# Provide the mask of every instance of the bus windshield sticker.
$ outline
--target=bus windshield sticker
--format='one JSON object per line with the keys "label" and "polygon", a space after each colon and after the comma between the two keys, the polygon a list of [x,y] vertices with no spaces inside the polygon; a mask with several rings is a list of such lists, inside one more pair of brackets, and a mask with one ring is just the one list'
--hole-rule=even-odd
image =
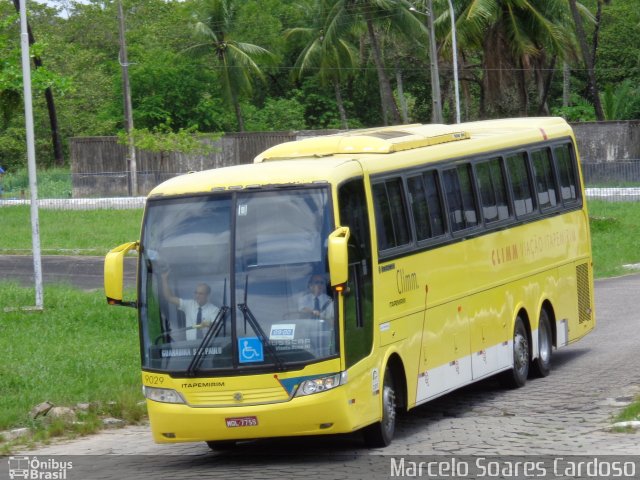
{"label": "bus windshield sticker", "polygon": [[293,340],[295,335],[295,324],[273,324],[270,331],[269,338],[271,340]]}
{"label": "bus windshield sticker", "polygon": [[259,338],[255,337],[238,338],[239,363],[260,362],[264,361],[263,345]]}
{"label": "bus windshield sticker", "polygon": [[[183,348],[170,348],[163,348],[159,349],[161,358],[184,357],[191,357],[198,352],[198,348],[187,347]],[[218,346],[208,346],[204,348],[202,354],[205,355],[218,355],[222,354],[222,347]]]}

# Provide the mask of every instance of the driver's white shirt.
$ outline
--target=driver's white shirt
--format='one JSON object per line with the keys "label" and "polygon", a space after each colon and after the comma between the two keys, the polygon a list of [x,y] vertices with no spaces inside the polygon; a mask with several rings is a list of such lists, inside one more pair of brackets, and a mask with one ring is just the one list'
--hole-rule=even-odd
{"label": "driver's white shirt", "polygon": [[[324,293],[322,293],[318,296],[320,309],[320,318],[326,320],[333,320],[334,316],[333,299]],[[298,300],[298,309],[301,311],[307,309],[313,311],[314,309],[314,300],[316,297],[311,293],[306,293]]]}
{"label": "driver's white shirt", "polygon": [[[187,328],[195,326],[196,324],[197,315],[199,306],[196,300],[192,299],[180,299],[178,308],[185,313],[185,327]],[[217,315],[219,310],[216,306],[210,303],[208,303],[202,306],[202,322],[213,322]],[[197,337],[197,329],[188,329],[186,332],[186,340],[195,340]]]}

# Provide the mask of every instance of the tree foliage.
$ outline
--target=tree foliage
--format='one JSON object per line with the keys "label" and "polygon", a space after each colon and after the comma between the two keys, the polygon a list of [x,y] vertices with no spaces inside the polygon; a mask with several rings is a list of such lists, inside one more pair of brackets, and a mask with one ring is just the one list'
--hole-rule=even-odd
{"label": "tree foliage", "polygon": [[241,96],[252,94],[254,79],[264,80],[264,71],[259,65],[260,60],[265,61],[271,57],[271,52],[260,46],[235,39],[232,34],[236,15],[237,2],[233,0],[202,0],[201,4],[194,14],[194,21],[193,30],[198,43],[190,47],[190,49],[211,57],[218,69],[223,96],[235,110],[239,132],[244,130],[244,122],[240,106]]}
{"label": "tree foliage", "polygon": [[[1,9],[4,15],[0,21],[0,92],[0,129],[9,130],[11,126],[10,121],[16,114],[20,106],[21,95],[24,88],[22,65],[22,52],[19,44],[11,42],[12,34],[19,33],[18,23],[18,15],[9,12],[10,7],[2,4]],[[53,153],[52,159],[59,165],[64,163],[60,133],[58,129],[57,116],[54,99],[54,90],[58,93],[63,94],[67,86],[66,79],[45,68],[42,63],[41,56],[47,47],[45,43],[35,44],[33,37],[31,26],[28,24],[28,41],[30,45],[30,54],[35,67],[30,73],[31,85],[31,90],[34,95],[40,95],[44,93],[48,113],[50,137],[53,141],[48,150]],[[8,166],[19,162],[14,156],[3,163]],[[19,5],[13,1],[14,8],[19,10]],[[6,143],[12,143],[13,138],[8,138]]]}
{"label": "tree foliage", "polygon": [[[216,149],[211,145],[215,140],[219,139],[220,135],[202,135],[197,133],[194,128],[188,129],[181,129],[176,132],[165,126],[160,126],[150,130],[145,128],[133,130],[131,136],[135,147],[139,149],[154,152],[163,153],[176,151],[191,154],[198,154],[202,155],[210,153]],[[118,137],[118,142],[124,145],[128,145],[128,135],[124,132],[119,132]]]}
{"label": "tree foliage", "polygon": [[[374,0],[123,0],[125,15],[134,122],[143,136],[169,148],[160,138],[172,133],[184,139],[197,132],[332,128],[349,128],[399,122],[398,104],[405,100],[409,121],[428,122],[431,117],[431,93],[426,14],[434,16],[445,121],[453,121],[453,88],[451,34],[448,0],[432,0],[433,12],[425,12],[426,1]],[[498,116],[560,114],[571,120],[594,119],[594,109],[589,92],[589,76],[578,45],[574,20],[566,0],[454,0],[456,23],[463,121]],[[118,37],[117,4],[111,0],[50,0],[54,7],[33,2],[29,4],[29,23],[37,34],[32,53],[42,58],[45,67],[33,72],[34,106],[38,162],[43,165],[53,164],[46,105],[42,93],[49,86],[55,94],[61,134],[65,140],[75,136],[114,135],[124,128],[123,99]],[[607,119],[639,118],[640,114],[640,11],[635,0],[576,0]],[[18,18],[11,0],[0,0],[0,166],[17,166],[26,163]],[[568,63],[571,76],[563,83],[562,64]],[[174,141],[172,148],[187,148],[187,144]],[[569,104],[563,107],[562,96],[570,98]]]}

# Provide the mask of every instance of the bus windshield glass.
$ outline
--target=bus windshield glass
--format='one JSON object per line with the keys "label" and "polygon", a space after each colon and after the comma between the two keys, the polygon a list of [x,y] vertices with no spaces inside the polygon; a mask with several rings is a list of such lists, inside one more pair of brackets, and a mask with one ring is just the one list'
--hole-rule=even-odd
{"label": "bus windshield glass", "polygon": [[336,356],[338,343],[336,303],[328,283],[327,253],[326,240],[333,227],[328,188],[303,188],[287,190],[260,190],[149,201],[144,223],[140,259],[140,313],[143,366],[148,369],[187,375],[205,375],[212,372],[264,369],[286,369]]}

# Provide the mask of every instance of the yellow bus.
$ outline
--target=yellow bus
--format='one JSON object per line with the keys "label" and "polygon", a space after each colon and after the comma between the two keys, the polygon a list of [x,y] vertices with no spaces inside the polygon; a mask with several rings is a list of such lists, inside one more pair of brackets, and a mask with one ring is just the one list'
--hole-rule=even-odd
{"label": "yellow bus", "polygon": [[[131,304],[138,307],[143,385],[154,440],[161,443],[204,441],[212,448],[227,447],[243,439],[344,433],[361,430],[368,446],[385,446],[392,440],[398,411],[406,411],[472,382],[496,375],[512,386],[522,386],[530,375],[547,376],[553,350],[577,340],[595,328],[590,234],[578,153],[571,128],[560,118],[525,118],[446,125],[408,125],[352,131],[282,144],[263,152],[251,164],[181,175],[158,186],[148,195],[140,241],[122,245],[108,254],[105,263],[105,291],[110,304]],[[137,301],[123,302],[122,259],[129,250],[139,251]]]}

